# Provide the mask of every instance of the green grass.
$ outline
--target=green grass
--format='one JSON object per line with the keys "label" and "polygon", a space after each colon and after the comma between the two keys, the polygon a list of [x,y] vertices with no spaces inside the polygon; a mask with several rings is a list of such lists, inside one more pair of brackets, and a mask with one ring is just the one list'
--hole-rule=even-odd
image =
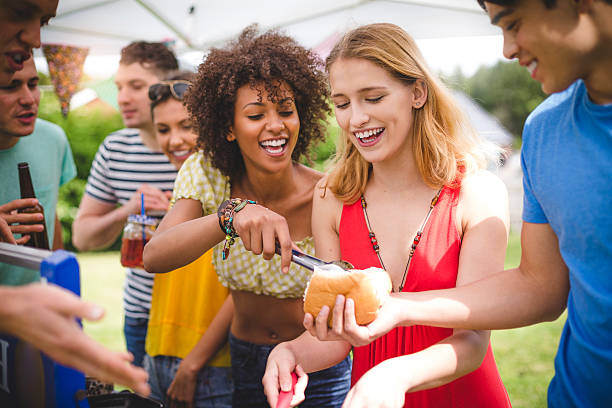
{"label": "green grass", "polygon": [[[495,331],[492,336],[493,350],[502,379],[508,391],[512,403],[515,408],[531,408],[546,407],[546,393],[548,384],[554,373],[553,362],[565,316],[554,322],[544,323],[519,329]],[[122,296],[125,273],[119,262],[119,255],[116,251],[102,253],[82,253],[77,255],[81,268],[81,277],[82,295],[84,299],[98,303],[106,308],[106,315],[102,322],[84,324],[85,331],[90,335],[111,349],[119,351],[125,349],[122,326]],[[505,267],[510,268],[518,265],[520,257],[520,243],[518,235],[513,234],[510,238]]]}
{"label": "green grass", "polygon": [[106,313],[102,321],[90,323],[84,321],[84,328],[85,332],[111,349],[117,351],[125,351],[125,344],[123,334],[123,283],[125,279],[125,269],[119,264],[119,252],[92,252],[77,254],[81,275],[81,294],[83,299],[97,303],[106,309]]}

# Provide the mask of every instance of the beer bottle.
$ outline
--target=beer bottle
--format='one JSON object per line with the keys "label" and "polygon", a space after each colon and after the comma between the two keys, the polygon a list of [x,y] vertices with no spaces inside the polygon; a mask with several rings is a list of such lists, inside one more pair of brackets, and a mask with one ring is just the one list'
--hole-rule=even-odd
{"label": "beer bottle", "polygon": [[[45,221],[44,220],[44,209],[40,203],[35,206],[18,210],[21,213],[42,213],[43,217],[42,224],[44,228],[42,232],[33,232],[29,234],[30,238],[25,245],[27,246],[44,249],[50,249],[48,239]],[[30,173],[28,162],[20,162],[18,166],[20,188],[21,194],[21,198],[36,198]]]}

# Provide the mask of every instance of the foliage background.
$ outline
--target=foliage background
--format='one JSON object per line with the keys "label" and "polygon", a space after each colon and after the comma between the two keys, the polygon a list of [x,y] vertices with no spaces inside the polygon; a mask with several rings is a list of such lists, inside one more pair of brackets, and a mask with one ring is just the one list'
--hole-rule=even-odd
{"label": "foliage background", "polygon": [[[53,92],[42,92],[39,110],[39,117],[54,123],[62,127],[66,134],[70,144],[77,170],[77,176],[60,189],[57,208],[58,217],[62,226],[64,245],[66,249],[75,251],[71,238],[71,228],[81,199],[92,162],[99,146],[107,135],[123,127],[122,118],[117,111],[106,109],[100,106],[85,106],[72,110],[66,118],[61,114],[59,100]],[[118,248],[116,242],[111,248]]]}
{"label": "foliage background", "polygon": [[447,82],[450,86],[460,89],[469,95],[487,111],[492,114],[520,141],[524,121],[530,112],[545,99],[545,95],[542,91],[539,83],[532,79],[528,71],[515,62],[499,62],[495,65],[481,67],[470,78],[465,78],[460,71],[448,77]]}

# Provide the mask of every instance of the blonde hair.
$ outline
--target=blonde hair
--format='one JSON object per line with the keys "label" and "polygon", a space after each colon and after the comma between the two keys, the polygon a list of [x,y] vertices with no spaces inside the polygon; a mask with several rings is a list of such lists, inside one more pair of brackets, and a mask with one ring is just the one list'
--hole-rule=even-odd
{"label": "blonde hair", "polygon": [[[361,26],[347,33],[333,48],[326,61],[326,69],[328,73],[332,64],[340,59],[358,58],[370,61],[389,72],[394,78],[410,83],[420,79],[424,81],[427,88],[427,98],[423,107],[414,110],[414,117],[412,131],[413,150],[417,167],[425,183],[434,188],[452,184],[461,178],[462,174],[486,166],[485,152],[481,149],[483,144],[458,108],[448,89],[429,70],[414,40],[401,28],[392,24],[381,23]],[[364,160],[345,132],[341,130],[337,146],[336,157],[328,178],[327,186],[342,201],[351,202],[357,199],[364,191],[372,165]]]}

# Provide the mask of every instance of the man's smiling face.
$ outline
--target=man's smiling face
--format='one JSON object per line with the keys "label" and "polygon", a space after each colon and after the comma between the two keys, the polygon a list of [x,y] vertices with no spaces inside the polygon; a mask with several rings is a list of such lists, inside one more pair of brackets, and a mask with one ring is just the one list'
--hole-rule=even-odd
{"label": "man's smiling face", "polygon": [[554,7],[547,8],[542,0],[524,0],[509,6],[503,6],[488,2],[485,3],[491,23],[502,30],[504,41],[503,53],[506,58],[515,59],[528,70],[533,78],[541,83],[543,91],[548,94],[564,90],[579,78],[585,78],[596,62],[592,56],[593,38],[589,33],[584,15],[580,14],[575,4],[569,1],[557,1]]}
{"label": "man's smiling face", "polygon": [[55,16],[58,0],[0,0],[0,85],[5,85],[10,81],[13,74],[22,69],[26,60],[31,56],[33,48],[41,47],[40,32],[41,26],[46,25],[51,18]]}

